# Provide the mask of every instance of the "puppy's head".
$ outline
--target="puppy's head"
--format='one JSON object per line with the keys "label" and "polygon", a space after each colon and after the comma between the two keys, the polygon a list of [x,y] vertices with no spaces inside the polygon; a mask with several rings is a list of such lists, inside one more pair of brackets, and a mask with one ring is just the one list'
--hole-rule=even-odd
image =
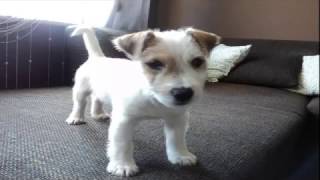
{"label": "puppy's head", "polygon": [[202,93],[207,74],[206,75],[208,56],[210,51],[215,45],[219,44],[221,38],[214,34],[191,28],[174,31],[166,31],[162,32],[150,30],[126,35],[114,39],[113,42],[117,49],[125,53],[130,59],[139,61],[140,62],[149,85],[149,90],[155,99],[166,106],[171,107],[186,105],[193,101],[195,99]]}

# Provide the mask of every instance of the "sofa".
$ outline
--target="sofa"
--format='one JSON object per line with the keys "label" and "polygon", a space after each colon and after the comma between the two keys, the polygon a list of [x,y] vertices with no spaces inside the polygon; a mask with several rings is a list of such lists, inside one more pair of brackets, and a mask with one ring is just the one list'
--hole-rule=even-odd
{"label": "sofa", "polygon": [[[319,112],[319,106],[314,105],[315,109],[313,113],[307,109],[309,103],[314,97],[305,96],[289,91],[285,88],[279,88],[256,84],[248,84],[228,77],[217,83],[206,83],[204,97],[191,108],[190,127],[186,137],[190,151],[197,155],[199,162],[196,166],[182,167],[171,165],[166,158],[162,125],[162,121],[148,121],[140,123],[139,127],[135,134],[135,159],[141,171],[138,175],[127,179],[140,180],[193,180],[197,179],[218,180],[247,180],[318,179],[318,160],[319,156],[318,141],[318,124],[319,118],[315,114]],[[109,121],[95,121],[88,117],[86,125],[70,126],[64,122],[72,107],[70,82],[69,86],[48,88],[0,91],[0,146],[0,179],[121,179],[107,174],[106,169],[108,161],[105,150]],[[310,42],[271,40],[237,39],[226,39],[222,42],[228,45],[252,44],[253,47],[247,58],[272,57],[278,56],[285,57],[293,54],[302,55],[318,54],[319,42]],[[77,67],[86,60],[86,53],[81,38],[76,37],[67,39],[68,65],[68,72],[71,76]],[[118,57],[124,56],[113,49],[109,41],[114,35],[98,33],[101,46],[107,56]]]}

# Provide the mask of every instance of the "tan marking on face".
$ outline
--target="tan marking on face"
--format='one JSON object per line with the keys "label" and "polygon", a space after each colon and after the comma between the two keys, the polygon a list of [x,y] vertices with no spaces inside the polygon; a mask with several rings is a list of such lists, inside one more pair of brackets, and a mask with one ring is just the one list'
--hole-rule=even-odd
{"label": "tan marking on face", "polygon": [[[196,56],[198,57],[195,57],[189,62],[191,67],[195,70],[198,71],[202,71],[207,69],[207,62],[205,58],[206,57],[200,56]],[[197,60],[202,62],[201,65],[195,66],[193,65],[196,65],[192,63],[194,63],[193,61]]]}
{"label": "tan marking on face", "polygon": [[208,55],[211,49],[216,45],[220,43],[221,39],[221,37],[215,34],[195,29],[194,29],[190,31],[189,32],[196,42],[200,47],[203,52]]}
{"label": "tan marking on face", "polygon": [[134,34],[127,34],[129,35],[125,35],[124,38],[119,39],[119,41],[118,42],[120,47],[129,54],[133,54],[134,52],[135,47],[135,43],[134,43],[136,38],[135,38]]}
{"label": "tan marking on face", "polygon": [[145,36],[141,51],[143,52],[144,51],[148,48],[156,45],[157,44],[157,40],[153,32],[148,32]]}
{"label": "tan marking on face", "polygon": [[123,51],[132,56],[136,55],[142,52],[148,48],[149,47],[154,46],[157,44],[157,40],[153,32],[149,30],[147,31],[145,31],[134,33],[124,35],[116,39],[119,39],[118,42],[117,46],[119,46],[121,51]]}
{"label": "tan marking on face", "polygon": [[[179,72],[179,68],[177,64],[176,60],[173,56],[169,54],[164,50],[158,47],[153,47],[148,49],[142,53],[143,59],[142,61],[143,65],[144,71],[146,75],[150,81],[151,82],[155,81],[155,79],[162,81],[168,80],[168,78],[172,77],[178,74]],[[160,61],[165,66],[160,70],[154,70],[147,66],[145,63],[155,61],[155,60]]]}

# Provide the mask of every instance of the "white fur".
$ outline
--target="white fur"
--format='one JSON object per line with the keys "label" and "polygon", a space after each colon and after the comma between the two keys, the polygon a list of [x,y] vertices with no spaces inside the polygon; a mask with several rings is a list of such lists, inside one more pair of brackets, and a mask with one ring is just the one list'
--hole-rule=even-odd
{"label": "white fur", "polygon": [[[133,135],[134,129],[139,121],[149,119],[163,119],[165,123],[166,149],[169,161],[174,164],[187,165],[192,165],[196,163],[196,156],[189,152],[185,140],[185,135],[188,125],[187,111],[189,104],[182,106],[173,105],[173,99],[168,92],[171,88],[184,86],[191,87],[194,91],[195,97],[192,101],[201,95],[206,77],[206,71],[196,72],[190,65],[189,60],[196,56],[203,55],[200,49],[186,32],[182,30],[178,31],[154,32],[156,36],[161,40],[157,48],[163,51],[172,54],[177,60],[177,65],[182,70],[180,75],[163,84],[161,92],[152,86],[145,76],[139,56],[131,56],[135,59],[132,62],[126,59],[108,58],[100,55],[102,52],[92,30],[83,27],[77,29],[74,34],[84,33],[85,44],[89,53],[89,58],[77,71],[75,77],[75,83],[73,89],[73,109],[66,121],[69,124],[81,124],[84,120],[84,112],[87,96],[91,96],[93,106],[90,113],[96,118],[105,118],[106,116],[102,109],[102,103],[110,103],[113,109],[111,115],[112,119],[109,130],[107,153],[110,161],[107,167],[107,172],[120,176],[129,176],[138,172],[138,168],[133,157]],[[118,49],[122,50],[117,43],[123,36],[114,41]]]}
{"label": "white fur", "polygon": [[102,50],[95,35],[93,31],[90,27],[82,26],[80,26],[76,28],[71,35],[72,36],[76,36],[82,34],[83,34],[83,39],[85,43],[85,44],[88,48],[87,49],[89,56],[97,57],[104,57],[103,51]]}

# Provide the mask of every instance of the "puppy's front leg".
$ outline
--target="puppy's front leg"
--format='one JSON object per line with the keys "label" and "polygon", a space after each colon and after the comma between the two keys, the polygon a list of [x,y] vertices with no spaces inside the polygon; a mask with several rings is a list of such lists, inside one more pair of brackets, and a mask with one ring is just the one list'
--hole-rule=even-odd
{"label": "puppy's front leg", "polygon": [[109,163],[107,167],[107,171],[113,175],[122,176],[129,176],[133,175],[138,172],[138,168],[134,160],[133,155],[133,136],[134,128],[136,121],[129,118],[123,115],[117,113],[113,113],[111,122],[109,130],[109,137],[108,135],[109,142],[107,151],[109,159]]}
{"label": "puppy's front leg", "polygon": [[185,136],[188,126],[188,114],[186,113],[185,115],[172,118],[173,119],[166,119],[165,122],[165,128],[164,126],[166,145],[166,150],[168,159],[172,164],[187,165],[192,165],[196,164],[197,160],[196,156],[190,152],[189,151],[186,145]]}

